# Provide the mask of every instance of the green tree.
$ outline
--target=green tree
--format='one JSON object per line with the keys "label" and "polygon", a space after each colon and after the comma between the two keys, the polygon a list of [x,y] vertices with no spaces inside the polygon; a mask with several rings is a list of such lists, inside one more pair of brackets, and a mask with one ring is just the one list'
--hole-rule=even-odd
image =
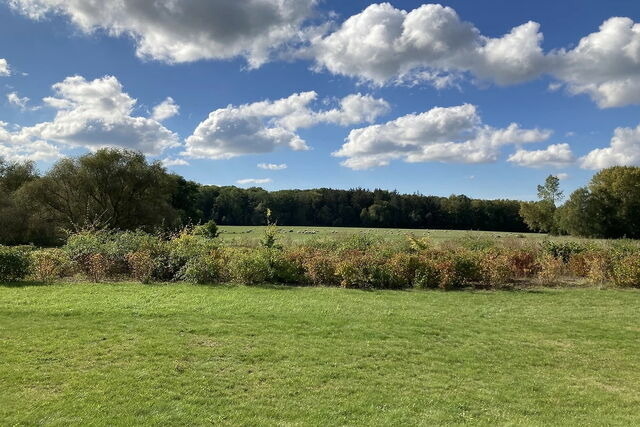
{"label": "green tree", "polygon": [[111,228],[129,230],[140,228],[149,230],[162,226],[175,225],[177,218],[177,212],[171,205],[171,199],[175,182],[158,162],[148,163],[142,153],[119,149],[101,149],[96,152],[72,159],[68,158],[60,160],[40,179],[28,185],[30,196],[41,204],[48,212],[51,218],[67,229],[79,229],[91,224],[97,224]]}
{"label": "green tree", "polygon": [[560,190],[560,181],[558,177],[553,175],[549,175],[546,179],[544,184],[537,187],[538,197],[540,200],[552,202],[556,206],[564,197],[563,191]]}
{"label": "green tree", "polygon": [[529,228],[534,231],[555,233],[559,230],[556,225],[556,204],[560,202],[564,197],[563,192],[560,188],[560,181],[558,177],[550,174],[546,179],[544,184],[537,186],[538,197],[540,200],[536,202],[522,202],[520,208],[520,215]]}
{"label": "green tree", "polygon": [[593,176],[588,186],[577,190],[572,194],[568,202],[561,209],[559,213],[559,222],[562,229],[571,234],[590,237],[615,238],[625,237],[632,238],[640,238],[640,167],[612,167],[601,171]]}

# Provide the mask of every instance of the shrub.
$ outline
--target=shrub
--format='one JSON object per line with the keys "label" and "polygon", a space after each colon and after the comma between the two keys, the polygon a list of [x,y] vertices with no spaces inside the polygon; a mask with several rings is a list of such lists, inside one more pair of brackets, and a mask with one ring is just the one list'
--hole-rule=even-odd
{"label": "shrub", "polygon": [[210,254],[198,256],[187,261],[181,274],[181,278],[189,282],[200,284],[210,284],[219,282],[223,279],[227,260],[225,254],[220,251],[212,251]]}
{"label": "shrub", "polygon": [[389,257],[386,265],[389,270],[391,280],[389,284],[391,288],[404,288],[413,286],[416,277],[416,273],[421,267],[423,263],[420,257],[416,255],[404,253],[396,253]]}
{"label": "shrub", "polygon": [[206,238],[213,239],[219,236],[219,230],[217,224],[212,219],[204,224],[194,227],[193,232],[194,235],[202,236]]}
{"label": "shrub", "polygon": [[535,251],[531,249],[521,249],[519,250],[509,251],[508,256],[511,269],[514,276],[520,278],[525,278],[534,276],[540,268],[537,262],[537,255]]}
{"label": "shrub", "polygon": [[96,254],[106,254],[106,243],[110,238],[110,233],[103,231],[83,231],[69,236],[66,243],[63,248],[71,259],[79,264],[79,265],[84,271],[88,271],[88,261],[90,256]]}
{"label": "shrub", "polygon": [[287,257],[296,265],[302,269],[303,273],[302,281],[309,284],[316,285],[336,285],[339,283],[336,271],[337,258],[331,250],[319,250],[313,247],[306,246],[292,250],[287,253]]}
{"label": "shrub", "polygon": [[481,271],[477,256],[472,252],[464,250],[459,250],[449,254],[441,264],[442,271],[441,278],[440,287],[447,290],[463,288],[473,283],[481,281]]}
{"label": "shrub", "polygon": [[272,249],[267,251],[268,253],[270,268],[270,278],[273,282],[292,284],[300,284],[305,282],[304,269],[295,257],[291,257],[289,253],[280,250]]}
{"label": "shrub", "polygon": [[616,286],[623,287],[631,287],[640,288],[640,254],[633,254],[616,260],[613,265],[613,281]]}
{"label": "shrub", "polygon": [[138,251],[127,254],[126,258],[131,276],[134,279],[143,283],[149,283],[152,281],[156,265],[153,255],[148,251]]}
{"label": "shrub", "polygon": [[546,254],[539,257],[538,261],[539,269],[537,275],[538,282],[543,285],[557,285],[563,274],[565,265],[562,258],[557,258],[549,254]]}
{"label": "shrub", "polygon": [[234,250],[229,255],[229,262],[228,266],[230,278],[234,282],[246,285],[264,283],[271,277],[271,269],[269,257],[267,252],[263,250]]}
{"label": "shrub", "polygon": [[183,265],[190,259],[203,255],[209,254],[212,251],[218,249],[219,245],[215,240],[198,235],[194,235],[187,231],[183,231],[171,239],[168,243],[168,249],[170,257],[176,262]]}
{"label": "shrub", "polygon": [[111,260],[105,255],[101,253],[96,253],[88,255],[84,258],[85,262],[84,266],[86,269],[86,273],[91,281],[96,282],[100,282],[105,280],[108,276],[110,270],[112,266]]}
{"label": "shrub", "polygon": [[551,241],[545,241],[542,243],[542,247],[545,252],[555,258],[560,259],[565,263],[568,263],[571,257],[584,251],[588,248],[578,242],[572,241],[561,242]]}
{"label": "shrub", "polygon": [[414,287],[422,289],[434,289],[440,287],[441,281],[441,267],[438,263],[431,259],[422,259],[415,273],[414,280]]}
{"label": "shrub", "polygon": [[514,272],[510,263],[510,257],[506,254],[500,251],[494,250],[488,250],[481,257],[479,265],[482,284],[488,286],[494,286],[503,285],[513,281]]}
{"label": "shrub", "polygon": [[67,253],[60,249],[43,249],[34,251],[30,253],[31,267],[31,273],[35,280],[46,283],[50,283],[57,279],[64,277],[72,271],[72,262]]}
{"label": "shrub", "polygon": [[0,247],[0,281],[5,282],[10,282],[23,279],[29,274],[30,262],[29,252],[20,248]]}
{"label": "shrub", "polygon": [[594,251],[587,253],[586,258],[585,256],[588,269],[587,277],[591,283],[601,284],[611,280],[612,272],[612,257],[605,252],[601,251]]}

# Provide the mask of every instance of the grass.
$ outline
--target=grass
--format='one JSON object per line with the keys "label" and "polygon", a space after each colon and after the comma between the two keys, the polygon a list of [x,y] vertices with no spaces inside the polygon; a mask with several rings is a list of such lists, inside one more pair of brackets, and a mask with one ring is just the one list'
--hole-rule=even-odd
{"label": "grass", "polygon": [[4,425],[195,425],[210,424],[251,425],[423,425],[464,423],[546,425],[638,425],[640,417],[640,292],[587,289],[491,292],[354,291],[330,288],[213,286],[120,284],[57,284],[49,286],[0,286],[0,423]]}
{"label": "grass", "polygon": [[[556,240],[584,240],[579,238],[563,236],[561,237],[538,233],[517,233],[482,231],[448,230],[404,229],[376,228],[330,227],[279,226],[280,233],[279,240],[283,243],[297,243],[316,238],[332,238],[341,239],[354,234],[366,234],[379,237],[386,240],[405,240],[407,235],[411,234],[417,237],[428,237],[435,242],[440,242],[467,238],[506,239],[511,238],[541,240],[547,239]],[[257,244],[264,234],[264,227],[258,226],[219,226],[221,233],[220,238],[228,244],[233,245]]]}

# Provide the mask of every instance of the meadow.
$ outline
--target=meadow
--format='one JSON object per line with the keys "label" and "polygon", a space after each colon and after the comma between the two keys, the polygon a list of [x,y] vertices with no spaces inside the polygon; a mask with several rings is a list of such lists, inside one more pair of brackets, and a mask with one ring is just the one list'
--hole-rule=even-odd
{"label": "meadow", "polygon": [[[363,235],[392,242],[405,241],[409,235],[419,238],[427,238],[436,243],[451,241],[458,241],[462,239],[490,239],[498,241],[502,239],[526,239],[533,242],[540,242],[546,240],[563,242],[568,241],[588,242],[601,241],[597,239],[590,239],[573,236],[557,236],[544,233],[528,233],[495,231],[461,230],[415,229],[387,228],[340,227],[280,226],[279,231],[279,239],[284,246],[303,243],[319,239],[335,239],[339,240],[356,235]],[[244,246],[256,246],[264,234],[266,226],[219,226],[220,233],[219,238],[229,245]]]}
{"label": "meadow", "polygon": [[0,418],[3,425],[421,425],[474,423],[480,425],[635,425],[640,423],[640,311],[640,291],[599,289],[451,292],[429,291],[365,291],[321,287],[245,286],[207,286],[186,284],[92,283],[58,283],[41,287],[24,283],[0,286],[0,402]]}

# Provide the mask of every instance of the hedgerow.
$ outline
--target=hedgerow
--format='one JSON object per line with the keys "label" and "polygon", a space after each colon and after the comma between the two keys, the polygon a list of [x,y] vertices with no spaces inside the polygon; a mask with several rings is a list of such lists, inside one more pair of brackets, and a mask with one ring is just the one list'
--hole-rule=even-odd
{"label": "hedgerow", "polygon": [[249,285],[272,283],[369,289],[401,289],[412,288],[454,290],[468,288],[495,289],[517,285],[560,286],[566,283],[578,283],[624,287],[640,287],[640,248],[636,242],[628,241],[612,243],[550,242],[535,243],[531,241],[515,240],[492,241],[470,237],[442,244],[409,236],[405,242],[390,244],[361,232],[345,239],[315,239],[299,245],[282,245],[274,224],[269,230],[268,244],[249,247],[227,247],[217,239],[217,230],[211,225],[186,228],[170,235],[156,235],[142,232],[84,231],[71,235],[61,249],[35,249],[31,247],[0,247],[0,280],[6,282],[28,278],[49,283],[61,278],[77,275],[94,282],[125,280],[130,279],[144,283],[159,281],[185,281],[199,284],[228,282]]}

